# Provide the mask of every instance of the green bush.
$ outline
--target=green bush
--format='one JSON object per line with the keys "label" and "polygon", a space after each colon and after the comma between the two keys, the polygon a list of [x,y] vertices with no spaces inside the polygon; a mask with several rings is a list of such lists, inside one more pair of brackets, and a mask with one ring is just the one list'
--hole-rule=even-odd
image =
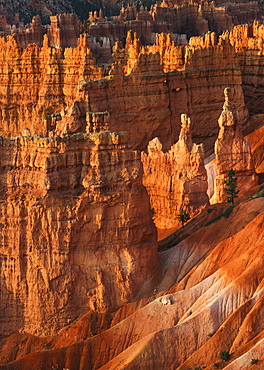
{"label": "green bush", "polygon": [[220,354],[220,359],[226,361],[228,361],[231,357],[230,353],[228,352],[230,351],[222,351]]}
{"label": "green bush", "polygon": [[251,359],[251,365],[258,364],[259,360],[257,359]]}

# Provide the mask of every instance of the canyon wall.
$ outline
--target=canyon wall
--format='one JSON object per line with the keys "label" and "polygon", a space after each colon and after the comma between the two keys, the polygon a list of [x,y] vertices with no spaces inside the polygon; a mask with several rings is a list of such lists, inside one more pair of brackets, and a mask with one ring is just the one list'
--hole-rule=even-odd
{"label": "canyon wall", "polygon": [[189,45],[175,46],[169,35],[160,34],[155,45],[143,47],[136,35],[130,32],[128,35],[125,49],[118,43],[114,48],[110,66],[110,74],[104,77],[102,69],[96,66],[91,54],[86,35],[81,36],[77,47],[62,49],[48,46],[48,39],[45,35],[43,46],[31,45],[22,51],[12,37],[2,38],[0,56],[0,123],[0,134],[6,137],[20,135],[24,128],[30,129],[31,134],[43,134],[55,128],[51,125],[53,116],[58,116],[63,109],[69,111],[73,105],[81,105],[84,116],[89,111],[110,111],[109,126],[110,131],[128,131],[130,135],[129,139],[133,148],[145,149],[150,140],[158,135],[166,151],[178,139],[180,130],[180,117],[183,112],[189,115],[193,123],[193,138],[195,142],[204,142],[206,152],[212,149],[218,130],[217,120],[220,114],[223,87],[227,85],[233,87],[235,103],[242,123],[247,120],[247,111],[243,100],[241,72],[234,48],[225,37],[218,38],[211,32],[204,37],[192,38]]}
{"label": "canyon wall", "polygon": [[18,137],[11,140],[1,138],[0,143],[1,201],[0,205],[1,245],[1,285],[1,334],[5,335],[17,331],[46,335],[54,333],[90,309],[97,311],[111,311],[134,299],[141,289],[148,289],[158,271],[156,229],[151,219],[152,215],[148,195],[142,184],[142,166],[139,153],[128,148],[128,135],[100,131],[100,133],[81,133],[69,136],[42,138],[35,136]]}
{"label": "canyon wall", "polygon": [[68,48],[63,52],[61,48],[48,47],[48,37],[44,36],[43,48],[37,45],[31,45],[23,50],[19,48],[13,37],[0,38],[1,51],[0,49],[0,63],[1,67],[0,78],[1,83],[0,92],[0,117],[1,123],[0,130],[0,134],[6,137],[20,135],[25,127],[29,128],[32,134],[39,134],[49,129],[51,114],[60,110],[75,99],[78,89],[78,82],[81,80],[97,79],[102,77],[102,72],[100,68],[95,66],[88,45],[86,37],[80,36],[78,47],[74,48]]}
{"label": "canyon wall", "polygon": [[150,196],[150,200],[153,213],[154,222],[159,229],[167,229],[182,226],[177,217],[182,208],[192,217],[203,209],[208,204],[206,171],[204,165],[204,153],[202,145],[193,144],[191,137],[191,127],[190,120],[184,113],[181,118],[182,124],[179,141],[173,145],[169,151],[165,153],[162,150],[162,146],[157,137],[148,144],[148,154],[142,153],[141,160],[142,160],[144,173],[143,182]]}
{"label": "canyon wall", "polygon": [[231,44],[234,45],[239,61],[242,77],[243,92],[245,97],[245,102],[251,115],[264,113],[263,105],[264,106],[263,76],[264,64],[264,52],[263,45],[264,25],[256,21],[251,25],[240,25],[235,27],[230,33],[226,34],[226,37],[229,38]]}
{"label": "canyon wall", "polygon": [[175,46],[169,35],[161,35],[157,37],[156,45],[143,47],[135,34],[129,32],[125,49],[118,43],[114,48],[111,63],[111,69],[108,77],[99,81],[90,81],[84,88],[84,96],[79,98],[89,102],[91,110],[106,110],[111,112],[110,128],[116,132],[117,126],[129,132],[132,145],[140,149],[146,148],[148,142],[155,136],[159,137],[164,149],[168,150],[174,142],[178,139],[180,130],[180,117],[183,112],[189,115],[193,123],[193,137],[195,142],[204,142],[206,150],[212,148],[218,132],[217,120],[221,112],[223,83],[233,87],[234,97],[242,123],[247,120],[247,111],[244,104],[241,83],[241,73],[234,49],[227,40],[221,38],[217,39],[214,34],[208,34],[203,38],[190,39],[190,45],[180,46]]}

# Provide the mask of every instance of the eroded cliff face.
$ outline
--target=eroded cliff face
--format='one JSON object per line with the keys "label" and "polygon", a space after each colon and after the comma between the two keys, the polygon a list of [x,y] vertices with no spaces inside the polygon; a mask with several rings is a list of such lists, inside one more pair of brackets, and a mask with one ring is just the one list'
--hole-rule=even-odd
{"label": "eroded cliff face", "polygon": [[78,134],[72,136],[43,138],[29,136],[8,140],[2,138],[0,143],[1,171],[1,279],[1,334],[8,334],[15,331],[22,331],[44,335],[54,333],[80,315],[91,309],[104,312],[113,310],[134,298],[140,290],[150,284],[158,269],[156,234],[147,193],[142,184],[142,167],[139,154],[127,147],[127,135],[107,132]]}
{"label": "eroded cliff face", "polygon": [[13,38],[1,38],[1,50],[0,61],[3,69],[0,74],[1,86],[0,103],[1,135],[6,137],[20,135],[25,127],[29,128],[32,134],[39,133],[56,128],[51,125],[53,115],[57,116],[63,109],[68,111],[76,104],[81,106],[81,115],[85,116],[88,111],[110,111],[109,129],[113,131],[129,131],[131,144],[134,148],[145,149],[150,140],[158,136],[167,151],[178,138],[180,130],[180,115],[184,111],[191,117],[193,124],[193,141],[204,142],[206,151],[212,147],[218,131],[217,120],[221,111],[222,84],[233,87],[235,101],[242,123],[247,119],[247,111],[244,104],[241,83],[241,74],[233,46],[226,40],[222,38],[217,39],[214,34],[191,40],[190,45],[182,46],[175,46],[170,37],[165,35],[158,36],[155,46],[142,47],[136,35],[129,33],[125,49],[116,44],[112,57],[109,75],[104,77],[102,69],[96,66],[92,58],[86,35],[81,35],[77,48],[66,48],[64,52],[59,48],[49,47],[47,38],[45,35],[43,48],[32,44],[24,50],[19,49]]}
{"label": "eroded cliff face", "polygon": [[180,130],[180,116],[184,111],[190,116],[193,123],[193,137],[195,142],[204,142],[206,150],[213,146],[218,131],[217,122],[221,109],[222,82],[227,81],[234,89],[234,97],[243,123],[247,118],[247,111],[244,104],[241,83],[241,75],[237,59],[234,50],[230,43],[222,38],[217,39],[214,34],[210,34],[203,38],[197,38],[185,46],[175,46],[169,35],[159,35],[156,45],[143,47],[135,34],[129,32],[125,49],[119,43],[114,48],[109,76],[99,81],[91,81],[84,88],[83,101],[88,100],[92,110],[108,110],[111,114],[110,128],[116,131],[116,125],[129,132],[132,145],[140,149],[146,148],[148,142],[158,135],[166,151],[178,139]]}
{"label": "eroded cliff face", "polygon": [[179,141],[173,145],[169,151],[165,153],[162,150],[162,146],[158,138],[153,139],[148,146],[148,154],[142,152],[141,158],[144,172],[143,182],[150,196],[151,205],[156,226],[160,229],[167,229],[182,226],[177,217],[181,208],[193,216],[209,204],[207,193],[207,177],[204,165],[204,151],[202,145],[193,144],[191,136],[191,125],[190,120],[184,113],[182,116],[182,124]]}
{"label": "eroded cliff face", "polygon": [[88,80],[102,78],[102,72],[100,68],[95,66],[88,45],[86,37],[80,36],[78,47],[74,48],[69,48],[63,53],[61,48],[48,47],[48,39],[45,35],[43,48],[37,45],[31,45],[23,50],[18,47],[16,42],[12,37],[0,38],[0,58],[1,69],[0,78],[1,83],[0,94],[0,118],[1,122],[0,135],[7,137],[20,135],[25,127],[29,128],[32,134],[39,134],[50,129],[51,114],[60,110],[75,100],[78,90],[78,82],[83,79]]}
{"label": "eroded cliff face", "polygon": [[218,121],[220,128],[217,140],[215,144],[215,154],[217,175],[214,181],[214,194],[211,202],[214,203],[225,201],[227,196],[224,190],[226,187],[225,182],[228,173],[230,169],[233,169],[237,178],[237,188],[240,190],[241,194],[258,184],[258,179],[255,172],[249,141],[243,138],[240,122],[235,109],[230,100],[230,88],[224,89],[225,101],[223,106],[223,110]]}
{"label": "eroded cliff face", "polygon": [[250,25],[240,25],[235,27],[230,33],[225,36],[230,39],[230,43],[235,46],[236,51],[239,61],[242,74],[243,91],[245,98],[245,102],[251,115],[263,113],[263,76],[264,54],[263,43],[264,25],[256,21]]}

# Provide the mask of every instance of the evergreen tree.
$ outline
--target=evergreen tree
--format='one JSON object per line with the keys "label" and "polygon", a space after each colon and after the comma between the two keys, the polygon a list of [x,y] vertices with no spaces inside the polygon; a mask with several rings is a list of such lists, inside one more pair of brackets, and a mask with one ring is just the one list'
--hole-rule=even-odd
{"label": "evergreen tree", "polygon": [[181,208],[178,215],[177,216],[177,217],[181,223],[182,225],[183,228],[184,226],[184,225],[190,218],[190,216],[188,212],[187,212],[182,208]]}
{"label": "evergreen tree", "polygon": [[226,186],[224,189],[228,196],[227,198],[227,202],[232,203],[233,206],[234,204],[234,199],[238,197],[239,190],[237,190],[237,177],[235,177],[235,171],[232,169],[230,169],[228,173],[227,181],[226,179],[224,182]]}

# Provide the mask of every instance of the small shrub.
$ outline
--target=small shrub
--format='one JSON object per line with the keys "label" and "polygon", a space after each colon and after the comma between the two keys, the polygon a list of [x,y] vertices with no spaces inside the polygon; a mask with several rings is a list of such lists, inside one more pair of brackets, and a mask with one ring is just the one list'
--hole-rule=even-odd
{"label": "small shrub", "polygon": [[190,218],[190,216],[188,212],[182,208],[181,208],[178,215],[177,214],[177,219],[181,222],[182,226],[183,228],[185,224]]}
{"label": "small shrub", "polygon": [[259,360],[257,359],[251,359],[251,365],[258,364]]}
{"label": "small shrub", "polygon": [[237,190],[237,179],[235,176],[235,171],[232,169],[230,169],[228,173],[228,177],[224,182],[226,186],[224,189],[228,196],[227,198],[227,202],[232,203],[233,206],[234,204],[234,199],[238,197],[239,190]]}
{"label": "small shrub", "polygon": [[228,361],[231,357],[230,353],[228,352],[230,351],[222,351],[220,354],[220,359],[226,361]]}
{"label": "small shrub", "polygon": [[219,366],[219,364],[218,363],[214,363],[213,366],[213,368],[218,368]]}
{"label": "small shrub", "polygon": [[213,212],[213,209],[211,208],[207,208],[207,213],[209,213],[209,214]]}
{"label": "small shrub", "polygon": [[209,337],[211,338],[214,334],[215,333],[209,333],[208,336]]}
{"label": "small shrub", "polygon": [[190,310],[187,314],[187,316],[191,316],[192,315],[192,311]]}

